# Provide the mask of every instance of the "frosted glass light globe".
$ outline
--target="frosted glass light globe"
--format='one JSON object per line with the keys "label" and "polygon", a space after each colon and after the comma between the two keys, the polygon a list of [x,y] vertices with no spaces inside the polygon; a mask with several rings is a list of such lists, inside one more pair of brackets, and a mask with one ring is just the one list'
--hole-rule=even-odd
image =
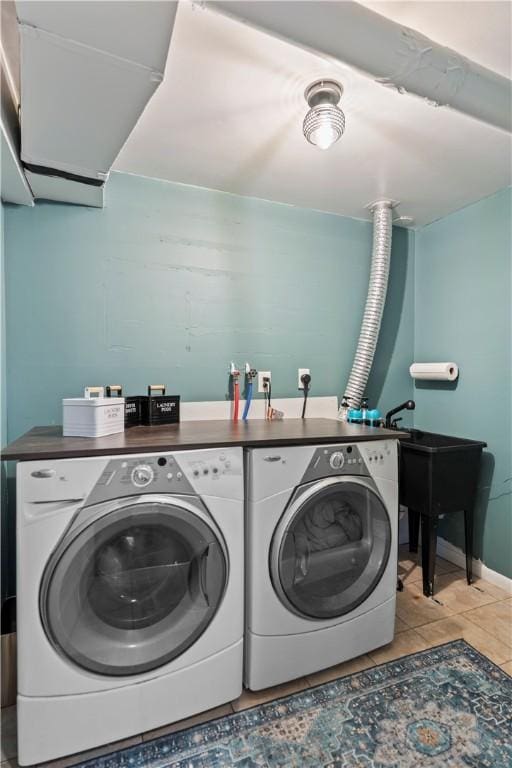
{"label": "frosted glass light globe", "polygon": [[337,106],[343,90],[341,85],[335,81],[323,80],[311,84],[305,92],[305,97],[310,107],[303,122],[303,133],[308,142],[322,149],[327,149],[341,137],[345,128],[345,116],[341,109]]}
{"label": "frosted glass light globe", "polygon": [[343,113],[337,106],[330,104],[314,107],[308,112],[304,120],[303,127],[304,135],[308,142],[319,147],[321,149],[327,149],[341,137],[344,131],[345,125],[345,118]]}

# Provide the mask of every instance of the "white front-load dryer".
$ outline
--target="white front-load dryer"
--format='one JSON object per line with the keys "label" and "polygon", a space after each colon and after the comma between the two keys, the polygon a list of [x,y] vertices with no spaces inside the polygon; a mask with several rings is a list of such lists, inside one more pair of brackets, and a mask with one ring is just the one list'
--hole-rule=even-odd
{"label": "white front-load dryer", "polygon": [[246,450],[246,521],[246,632],[244,681],[247,687],[257,690],[308,674],[352,658],[388,643],[393,639],[397,574],[398,487],[398,445],[395,439],[361,443]]}
{"label": "white front-load dryer", "polygon": [[77,752],[149,730],[238,698],[242,688],[243,630],[243,462],[240,447],[144,455],[35,461],[18,464],[17,559],[18,597],[18,758],[21,765],[37,763]]}

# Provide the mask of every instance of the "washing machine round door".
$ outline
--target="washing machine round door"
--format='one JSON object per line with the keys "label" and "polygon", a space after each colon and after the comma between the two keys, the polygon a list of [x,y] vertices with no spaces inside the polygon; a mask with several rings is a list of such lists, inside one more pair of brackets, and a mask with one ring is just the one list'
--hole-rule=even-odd
{"label": "washing machine round door", "polygon": [[158,668],[179,656],[195,642],[210,624],[222,599],[228,576],[228,559],[221,533],[201,505],[171,497],[142,496],[84,508],[80,514],[84,521],[63,538],[47,565],[41,586],[40,601],[41,615],[47,636],[58,651],[74,663],[91,672],[112,676],[134,675]]}
{"label": "washing machine round door", "polygon": [[274,588],[285,606],[299,616],[321,620],[344,616],[365,601],[380,582],[388,561],[391,543],[391,527],[388,514],[380,496],[371,482],[361,478],[338,477],[321,480],[299,491],[279,522],[273,537],[270,560],[271,575]]}

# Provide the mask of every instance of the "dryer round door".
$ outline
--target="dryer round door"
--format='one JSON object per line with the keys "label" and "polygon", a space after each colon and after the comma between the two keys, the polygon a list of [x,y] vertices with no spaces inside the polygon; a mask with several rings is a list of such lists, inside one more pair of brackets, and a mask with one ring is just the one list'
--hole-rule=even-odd
{"label": "dryer round door", "polygon": [[372,483],[361,478],[336,477],[315,482],[294,500],[281,519],[274,533],[270,555],[270,567],[273,586],[284,605],[295,614],[311,619],[324,620],[343,616],[364,602],[379,584],[388,562],[392,532],[388,514],[381,498]]}
{"label": "dryer round door", "polygon": [[84,510],[88,521],[63,538],[47,565],[41,586],[40,607],[43,624],[48,637],[56,649],[74,663],[89,671],[110,676],[135,675],[157,668],[176,658],[194,643],[210,624],[222,599],[228,576],[228,560],[221,534],[203,508],[184,500],[168,497],[143,496],[99,505]]}

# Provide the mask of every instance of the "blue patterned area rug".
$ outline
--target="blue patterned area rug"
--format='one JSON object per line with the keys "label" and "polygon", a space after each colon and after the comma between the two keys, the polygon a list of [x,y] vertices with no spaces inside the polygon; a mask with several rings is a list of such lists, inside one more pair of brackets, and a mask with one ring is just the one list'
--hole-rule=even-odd
{"label": "blue patterned area rug", "polygon": [[466,768],[512,768],[512,678],[463,641],[459,640],[345,677],[309,690],[81,764],[82,768],[215,768]]}

